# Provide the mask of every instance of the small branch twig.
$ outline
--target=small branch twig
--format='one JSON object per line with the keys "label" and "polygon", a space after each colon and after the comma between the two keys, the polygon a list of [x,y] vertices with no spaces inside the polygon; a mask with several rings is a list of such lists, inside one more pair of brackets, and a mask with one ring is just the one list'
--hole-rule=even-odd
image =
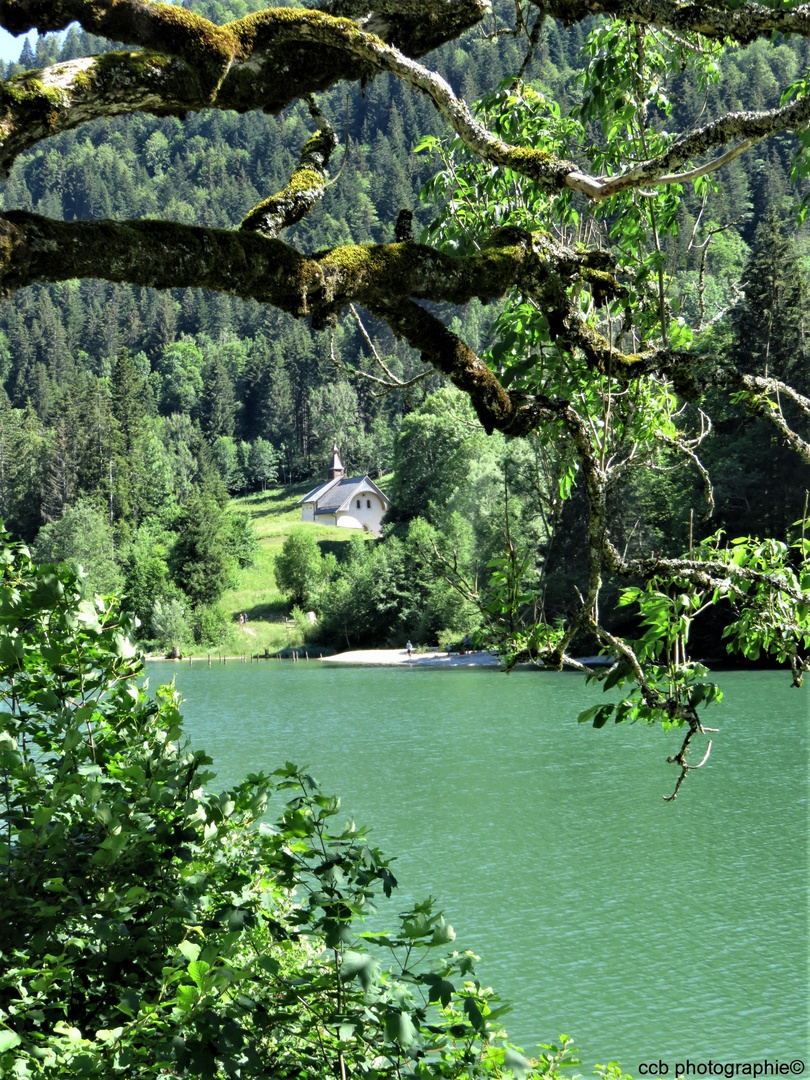
{"label": "small branch twig", "polygon": [[698,765],[688,765],[685,759],[692,738],[697,731],[703,731],[699,723],[695,723],[690,729],[686,736],[679,752],[675,755],[667,759],[668,763],[675,763],[681,765],[681,771],[672,794],[662,797],[666,802],[674,801],[687,775],[691,771],[701,768],[707,761],[710,755],[713,741],[709,740],[707,748],[703,758]]}
{"label": "small branch twig", "polygon": [[431,371],[423,372],[408,380],[401,380],[393,373],[380,356],[358,313],[354,304],[349,304],[349,309],[358,326],[375,362],[387,377],[383,379],[359,369],[355,370],[357,375],[384,387],[388,391],[406,389],[430,377]]}

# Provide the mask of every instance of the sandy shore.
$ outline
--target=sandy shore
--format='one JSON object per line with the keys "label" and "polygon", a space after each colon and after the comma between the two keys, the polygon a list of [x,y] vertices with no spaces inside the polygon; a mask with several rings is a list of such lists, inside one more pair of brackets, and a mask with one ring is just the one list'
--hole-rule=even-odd
{"label": "sandy shore", "polygon": [[498,657],[483,651],[462,654],[441,652],[414,653],[409,660],[406,649],[378,649],[350,651],[322,658],[320,663],[338,663],[371,666],[394,666],[409,665],[413,667],[497,667],[502,666]]}

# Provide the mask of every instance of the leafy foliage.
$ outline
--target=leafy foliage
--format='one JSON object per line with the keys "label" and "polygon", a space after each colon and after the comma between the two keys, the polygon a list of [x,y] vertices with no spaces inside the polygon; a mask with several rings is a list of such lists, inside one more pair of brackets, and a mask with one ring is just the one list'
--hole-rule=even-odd
{"label": "leafy foliage", "polygon": [[[469,1078],[495,1075],[552,1078],[577,1059],[567,1036],[532,1062],[505,1041],[498,998],[476,980],[473,954],[449,950],[455,934],[431,898],[400,914],[389,933],[362,930],[362,919],[397,884],[388,862],[353,821],[339,824],[340,800],[324,795],[310,776],[289,762],[273,775],[253,774],[231,790],[214,795],[209,757],[185,744],[175,692],[164,686],[151,698],[137,681],[143,663],[127,639],[134,625],[111,598],[83,599],[76,577],[67,567],[35,566],[24,549],[4,536],[0,553],[0,675],[3,687],[0,738],[0,899],[4,914],[0,931],[0,1072],[14,1077],[247,1077],[402,1076]],[[274,824],[262,817],[275,804]]]}

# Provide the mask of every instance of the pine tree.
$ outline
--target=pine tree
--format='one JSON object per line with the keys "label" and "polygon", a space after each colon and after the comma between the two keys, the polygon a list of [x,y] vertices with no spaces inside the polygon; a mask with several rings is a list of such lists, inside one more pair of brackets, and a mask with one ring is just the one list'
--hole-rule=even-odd
{"label": "pine tree", "polygon": [[33,540],[42,523],[40,510],[46,465],[46,442],[42,423],[29,401],[23,410],[11,440],[9,467],[9,511],[7,524],[14,533],[28,541]]}
{"label": "pine tree", "polygon": [[755,233],[751,255],[744,271],[745,300],[734,310],[734,331],[736,360],[741,368],[750,373],[771,375],[798,386],[807,386],[806,363],[808,356],[810,325],[806,312],[809,285],[803,276],[793,240],[783,234],[777,209],[771,205]]}
{"label": "pine tree", "polygon": [[233,436],[236,408],[236,402],[232,382],[221,356],[217,353],[209,366],[204,382],[200,417],[202,429],[211,442],[218,436]]}
{"label": "pine tree", "polygon": [[169,563],[175,582],[196,605],[214,604],[233,580],[235,564],[228,550],[227,514],[210,494],[194,494],[185,506],[177,523],[178,537],[171,554]]}
{"label": "pine tree", "polygon": [[43,520],[47,525],[60,520],[71,500],[75,470],[71,461],[70,444],[67,423],[64,418],[59,421],[52,437],[43,492],[41,512]]}
{"label": "pine tree", "polygon": [[144,388],[131,353],[126,349],[121,349],[116,360],[111,387],[111,409],[114,422],[113,435],[113,473],[115,516],[117,520],[124,520],[136,523],[141,520],[143,513],[140,478],[142,462],[141,446],[147,417],[144,396]]}

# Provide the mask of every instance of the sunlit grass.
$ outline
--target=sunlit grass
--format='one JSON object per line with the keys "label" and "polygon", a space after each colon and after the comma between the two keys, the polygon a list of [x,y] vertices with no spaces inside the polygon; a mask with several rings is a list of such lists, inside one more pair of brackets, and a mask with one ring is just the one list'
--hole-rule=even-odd
{"label": "sunlit grass", "polygon": [[[276,585],[274,571],[275,559],[285,540],[294,530],[303,529],[313,534],[317,540],[347,545],[352,536],[359,534],[370,541],[370,536],[357,530],[337,529],[333,526],[302,522],[299,501],[316,483],[310,481],[253,494],[232,500],[233,509],[248,514],[258,542],[258,553],[254,565],[241,571],[237,585],[223,595],[221,606],[229,620],[229,630],[220,648],[233,654],[264,652],[265,648],[272,653],[287,646],[296,648],[302,644],[301,633],[288,616],[290,607]],[[239,623],[239,613],[247,614],[247,624],[243,628]]]}

